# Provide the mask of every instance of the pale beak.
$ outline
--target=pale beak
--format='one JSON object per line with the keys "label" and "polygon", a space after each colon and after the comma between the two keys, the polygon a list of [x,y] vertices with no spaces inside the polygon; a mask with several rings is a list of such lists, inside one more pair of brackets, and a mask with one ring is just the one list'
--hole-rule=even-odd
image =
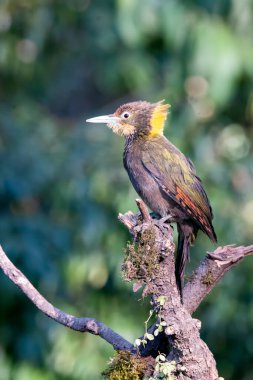
{"label": "pale beak", "polygon": [[118,123],[121,119],[120,118],[113,115],[102,115],[104,116],[100,116],[87,119],[86,122],[95,123],[99,123],[114,124]]}

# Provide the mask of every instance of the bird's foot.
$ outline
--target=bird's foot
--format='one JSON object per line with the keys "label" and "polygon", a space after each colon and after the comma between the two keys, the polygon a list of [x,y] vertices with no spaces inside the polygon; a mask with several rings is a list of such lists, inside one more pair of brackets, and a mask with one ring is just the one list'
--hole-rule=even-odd
{"label": "bird's foot", "polygon": [[154,221],[154,223],[158,228],[162,230],[162,229],[167,228],[165,229],[170,229],[171,227],[173,228],[170,224],[175,222],[174,218],[170,215],[167,215],[163,217]]}
{"label": "bird's foot", "polygon": [[161,224],[162,223],[173,223],[175,220],[176,219],[171,216],[173,215],[167,215],[163,217],[160,219]]}

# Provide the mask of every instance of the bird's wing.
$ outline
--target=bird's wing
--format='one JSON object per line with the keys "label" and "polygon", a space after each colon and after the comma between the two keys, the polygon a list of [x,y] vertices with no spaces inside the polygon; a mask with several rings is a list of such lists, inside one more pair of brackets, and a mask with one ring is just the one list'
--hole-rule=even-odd
{"label": "bird's wing", "polygon": [[212,240],[216,241],[215,233],[212,226],[212,212],[206,193],[191,161],[190,161],[172,144],[164,138],[162,140],[149,142],[146,143],[142,150],[142,162],[145,168],[157,182],[162,190],[166,195],[174,200],[177,204],[181,206],[188,216],[194,220],[201,229],[205,231]]}

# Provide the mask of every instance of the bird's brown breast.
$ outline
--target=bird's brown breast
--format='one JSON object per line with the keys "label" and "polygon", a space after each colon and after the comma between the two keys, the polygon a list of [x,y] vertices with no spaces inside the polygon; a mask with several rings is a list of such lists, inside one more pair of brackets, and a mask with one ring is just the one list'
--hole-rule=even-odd
{"label": "bird's brown breast", "polygon": [[151,210],[163,217],[169,214],[175,219],[175,221],[187,218],[187,217],[174,200],[165,194],[151,174],[147,171],[142,162],[142,153],[145,143],[146,137],[140,137],[137,139],[130,139],[126,141],[123,159],[124,166],[128,174],[132,184],[135,190]]}

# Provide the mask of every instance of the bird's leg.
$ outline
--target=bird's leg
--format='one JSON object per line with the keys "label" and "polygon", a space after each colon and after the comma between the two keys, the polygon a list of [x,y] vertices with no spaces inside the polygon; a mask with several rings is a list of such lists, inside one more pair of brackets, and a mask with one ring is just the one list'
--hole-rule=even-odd
{"label": "bird's leg", "polygon": [[152,219],[160,221],[162,223],[167,223],[165,222],[171,223],[175,223],[176,221],[176,220],[172,215],[168,214],[165,216],[161,218],[161,217],[158,213],[154,212],[152,212],[149,214]]}

